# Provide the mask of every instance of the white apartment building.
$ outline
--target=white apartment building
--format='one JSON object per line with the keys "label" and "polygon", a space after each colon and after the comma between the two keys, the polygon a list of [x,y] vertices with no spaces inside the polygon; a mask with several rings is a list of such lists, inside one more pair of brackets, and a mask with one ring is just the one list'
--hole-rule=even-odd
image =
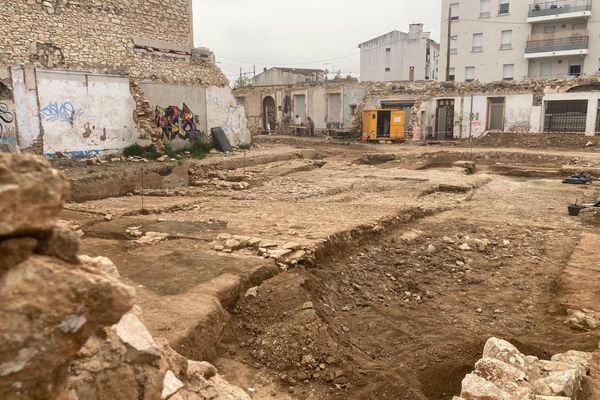
{"label": "white apartment building", "polygon": [[[561,78],[600,73],[600,0],[442,0],[441,50],[439,80],[469,81],[474,80],[484,81]],[[448,50],[450,62],[447,70]],[[448,41],[449,23],[451,33]]]}
{"label": "white apartment building", "polygon": [[404,81],[427,80],[438,80],[438,74],[439,44],[432,40],[428,32],[423,32],[423,24],[410,24],[408,33],[397,31],[393,31],[360,44],[360,81]]}

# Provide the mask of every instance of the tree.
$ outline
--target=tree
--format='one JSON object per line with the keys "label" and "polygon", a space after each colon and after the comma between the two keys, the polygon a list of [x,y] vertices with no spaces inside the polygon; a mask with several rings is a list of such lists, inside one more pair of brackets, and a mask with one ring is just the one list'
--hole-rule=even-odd
{"label": "tree", "polygon": [[244,76],[240,76],[234,83],[233,88],[236,89],[252,86],[252,79],[248,78]]}

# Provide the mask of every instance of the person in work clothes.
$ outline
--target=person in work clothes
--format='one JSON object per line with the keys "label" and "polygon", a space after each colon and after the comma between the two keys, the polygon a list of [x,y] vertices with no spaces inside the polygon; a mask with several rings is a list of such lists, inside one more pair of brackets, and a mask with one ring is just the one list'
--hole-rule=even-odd
{"label": "person in work clothes", "polygon": [[301,136],[301,132],[302,120],[299,116],[300,115],[296,115],[295,118],[294,124],[296,127],[295,132],[296,136]]}
{"label": "person in work clothes", "polygon": [[311,136],[315,136],[315,125],[313,120],[312,120],[309,116],[307,120],[308,126],[308,135]]}

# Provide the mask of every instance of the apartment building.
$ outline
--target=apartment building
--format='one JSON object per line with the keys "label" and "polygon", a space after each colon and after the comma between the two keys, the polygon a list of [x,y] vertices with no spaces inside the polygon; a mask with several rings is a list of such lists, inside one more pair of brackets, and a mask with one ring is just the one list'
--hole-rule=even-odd
{"label": "apartment building", "polygon": [[442,22],[440,68],[439,79],[454,81],[484,81],[563,78],[600,73],[600,0],[558,0],[552,1],[528,0],[442,0]]}
{"label": "apartment building", "polygon": [[404,81],[427,80],[438,80],[438,74],[439,44],[431,39],[429,32],[423,32],[423,24],[410,24],[409,32],[393,31],[360,44],[360,81]]}

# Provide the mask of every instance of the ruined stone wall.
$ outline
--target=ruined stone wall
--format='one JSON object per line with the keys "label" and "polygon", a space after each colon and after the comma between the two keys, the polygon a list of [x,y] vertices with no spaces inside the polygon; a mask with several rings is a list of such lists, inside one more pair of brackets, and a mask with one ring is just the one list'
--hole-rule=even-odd
{"label": "ruined stone wall", "polygon": [[191,21],[191,0],[174,0],[166,2],[149,0],[3,0],[0,16],[0,63],[7,65],[17,65],[32,64],[49,68],[88,70],[99,72],[129,74],[138,79],[158,78],[170,82],[202,81],[206,85],[224,85],[228,83],[220,70],[212,63],[191,62],[190,57],[169,55],[146,57],[134,48],[134,38],[144,38],[169,42],[189,49],[193,48]]}

